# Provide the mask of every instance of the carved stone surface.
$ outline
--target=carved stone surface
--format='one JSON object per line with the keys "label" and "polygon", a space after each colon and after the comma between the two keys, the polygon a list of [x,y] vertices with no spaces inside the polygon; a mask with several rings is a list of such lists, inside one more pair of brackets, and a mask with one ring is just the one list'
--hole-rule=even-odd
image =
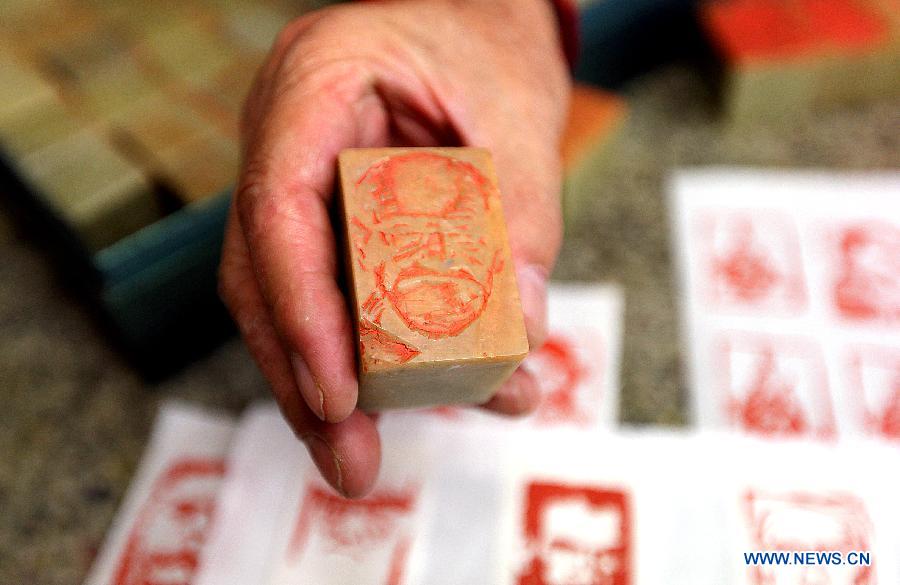
{"label": "carved stone surface", "polygon": [[349,149],[340,154],[340,177],[353,317],[359,337],[360,407],[376,409],[487,401],[529,351],[499,194],[490,154],[486,150],[470,148],[435,149]]}

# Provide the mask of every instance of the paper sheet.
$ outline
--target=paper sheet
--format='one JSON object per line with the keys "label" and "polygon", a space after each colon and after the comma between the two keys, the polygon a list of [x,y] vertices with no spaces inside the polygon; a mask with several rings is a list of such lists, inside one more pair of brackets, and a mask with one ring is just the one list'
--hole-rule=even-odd
{"label": "paper sheet", "polygon": [[231,418],[170,401],[162,406],[157,418],[149,445],[102,548],[86,580],[85,585],[141,585],[145,583],[188,583],[192,580],[207,533],[225,471],[225,458],[234,424]]}
{"label": "paper sheet", "polygon": [[671,185],[676,257],[680,274],[683,326],[695,423],[702,428],[731,428],[767,436],[799,436],[825,439],[861,435],[900,440],[900,173],[848,174],[724,169],[678,171]]}
{"label": "paper sheet", "polygon": [[[493,582],[499,585],[609,583],[687,585],[807,583],[854,584],[894,583],[900,570],[898,532],[900,473],[884,471],[887,464],[900,462],[900,449],[882,444],[852,440],[836,446],[807,441],[772,442],[717,432],[688,433],[645,431],[610,434],[558,433],[551,436],[523,435],[508,459],[498,538],[498,553]],[[873,568],[854,566],[748,567],[743,554],[762,550],[865,551],[871,554]],[[856,580],[863,570],[867,580]]]}
{"label": "paper sheet", "polygon": [[252,408],[241,422],[220,507],[195,585],[262,583],[275,585],[292,583],[401,585],[418,582],[417,572],[422,560],[418,547],[425,534],[433,506],[428,485],[432,460],[431,446],[408,441],[402,429],[382,428],[383,459],[381,473],[372,494],[360,500],[347,500],[337,495],[320,477],[301,443],[296,439],[274,406],[268,405]]}

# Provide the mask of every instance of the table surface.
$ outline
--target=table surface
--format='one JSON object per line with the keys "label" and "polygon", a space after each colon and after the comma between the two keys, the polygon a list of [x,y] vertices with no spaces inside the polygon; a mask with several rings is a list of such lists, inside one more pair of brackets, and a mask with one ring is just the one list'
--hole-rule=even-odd
{"label": "table surface", "polygon": [[[109,346],[86,310],[70,296],[40,252],[0,214],[0,568],[0,583],[71,584],[82,581],[139,462],[158,404],[164,399],[179,398],[237,413],[252,400],[267,396],[264,383],[238,339],[229,340],[208,356],[161,383],[143,382]],[[621,418],[628,423],[684,424],[687,398],[683,380],[664,186],[668,171],[677,166],[727,164],[796,168],[867,169],[896,168],[900,160],[900,138],[895,131],[900,109],[898,101],[884,101],[812,115],[778,128],[759,128],[739,136],[725,132],[712,95],[699,72],[675,65],[639,79],[627,92],[632,114],[590,208],[577,224],[569,227],[555,277],[561,280],[614,281],[624,286],[626,302]]]}

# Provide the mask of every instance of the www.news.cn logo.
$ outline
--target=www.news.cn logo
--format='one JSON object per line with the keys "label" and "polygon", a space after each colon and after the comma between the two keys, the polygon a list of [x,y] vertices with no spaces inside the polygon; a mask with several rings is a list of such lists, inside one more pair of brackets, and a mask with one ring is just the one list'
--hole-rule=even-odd
{"label": "www.news.cn logo", "polygon": [[829,565],[842,565],[865,566],[871,565],[870,551],[850,551],[845,554],[840,551],[755,551],[744,553],[744,561],[746,565],[754,566],[781,565],[791,566],[804,565],[818,566]]}

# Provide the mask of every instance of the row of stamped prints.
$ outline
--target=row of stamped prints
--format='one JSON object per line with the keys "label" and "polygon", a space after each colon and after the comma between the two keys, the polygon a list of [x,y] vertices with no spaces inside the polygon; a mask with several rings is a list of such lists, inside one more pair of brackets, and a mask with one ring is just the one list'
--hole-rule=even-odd
{"label": "row of stamped prints", "polygon": [[[180,582],[201,584],[286,583],[346,584],[555,583],[742,583],[763,585],[776,575],[786,583],[891,583],[900,578],[897,476],[883,474],[883,462],[900,458],[897,448],[873,442],[850,442],[837,447],[805,442],[780,444],[715,433],[562,431],[524,432],[522,428],[494,429],[388,416],[382,425],[385,459],[382,475],[372,495],[362,500],[343,500],[325,486],[273,405],[252,408],[235,428],[232,421],[176,407],[164,410],[148,455],[88,583]],[[744,553],[771,550],[819,550],[868,553],[868,564],[782,567],[747,565]]]}

